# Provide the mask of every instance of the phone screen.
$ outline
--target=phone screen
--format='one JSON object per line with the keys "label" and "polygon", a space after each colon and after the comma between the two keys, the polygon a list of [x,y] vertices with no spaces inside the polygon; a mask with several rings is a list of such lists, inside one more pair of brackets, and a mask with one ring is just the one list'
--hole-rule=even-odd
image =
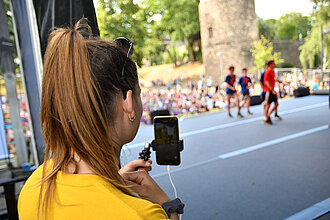
{"label": "phone screen", "polygon": [[156,150],[156,154],[157,164],[162,165],[180,165],[180,152],[177,146],[179,140],[178,121],[177,117],[171,116],[161,116],[159,117],[155,117],[154,122],[155,136],[156,146],[157,144]]}

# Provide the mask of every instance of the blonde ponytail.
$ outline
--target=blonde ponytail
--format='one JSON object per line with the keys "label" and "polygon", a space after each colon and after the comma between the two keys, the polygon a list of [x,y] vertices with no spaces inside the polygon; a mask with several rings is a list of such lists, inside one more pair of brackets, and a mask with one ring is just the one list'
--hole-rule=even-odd
{"label": "blonde ponytail", "polygon": [[[126,186],[124,181],[118,173],[119,163],[116,150],[113,145],[110,134],[110,122],[106,108],[108,104],[104,100],[104,95],[98,78],[92,71],[88,45],[91,45],[92,50],[98,47],[98,40],[92,40],[84,39],[89,37],[89,27],[80,20],[76,25],[73,30],[61,28],[56,30],[50,35],[44,61],[44,74],[42,86],[41,121],[44,140],[46,145],[45,158],[39,198],[39,213],[42,206],[42,215],[46,217],[48,204],[51,198],[57,201],[54,194],[55,188],[56,175],[59,170],[65,170],[69,163],[77,164],[73,158],[73,152],[90,166],[96,174],[106,179],[113,185],[127,194],[133,195],[130,189]],[[124,59],[125,55],[118,50],[118,56],[120,60]],[[133,72],[135,68],[130,63]]]}

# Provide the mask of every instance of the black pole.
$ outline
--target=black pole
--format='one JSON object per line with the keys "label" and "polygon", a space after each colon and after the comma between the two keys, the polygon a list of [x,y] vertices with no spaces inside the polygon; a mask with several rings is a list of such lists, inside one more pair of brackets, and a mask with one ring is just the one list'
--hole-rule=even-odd
{"label": "black pole", "polygon": [[15,183],[13,182],[9,182],[11,183],[4,184],[4,189],[6,204],[7,206],[8,216],[10,220],[16,220],[20,219],[18,218],[17,203],[15,196]]}

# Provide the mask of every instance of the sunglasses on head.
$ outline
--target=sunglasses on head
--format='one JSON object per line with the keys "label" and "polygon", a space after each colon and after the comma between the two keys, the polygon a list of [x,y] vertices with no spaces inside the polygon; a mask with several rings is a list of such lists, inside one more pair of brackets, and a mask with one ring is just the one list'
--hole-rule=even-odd
{"label": "sunglasses on head", "polygon": [[126,100],[126,90],[124,85],[125,83],[125,74],[124,76],[126,64],[129,56],[132,56],[134,52],[133,42],[127,38],[125,37],[119,37],[114,40],[118,46],[122,48],[125,51],[127,51],[126,59],[125,60],[122,68],[121,75],[121,80],[123,96],[123,99]]}

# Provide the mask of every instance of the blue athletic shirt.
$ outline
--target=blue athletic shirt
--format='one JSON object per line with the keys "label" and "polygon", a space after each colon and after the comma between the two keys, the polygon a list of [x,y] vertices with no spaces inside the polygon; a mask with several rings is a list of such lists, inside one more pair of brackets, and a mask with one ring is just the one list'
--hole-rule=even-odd
{"label": "blue athletic shirt", "polygon": [[[263,71],[261,74],[259,81],[260,83],[261,81],[261,83],[264,88],[264,75],[266,71]],[[263,96],[264,92],[262,88],[261,96]]]}
{"label": "blue athletic shirt", "polygon": [[242,89],[242,93],[248,93],[249,95],[249,89],[247,89],[248,84],[252,82],[251,81],[250,77],[246,76],[243,76],[239,78],[238,84],[240,84]]}
{"label": "blue athletic shirt", "polygon": [[261,81],[261,83],[264,87],[264,75],[266,71],[263,71],[261,74],[259,81],[260,83]]}
{"label": "blue athletic shirt", "polygon": [[[236,76],[234,75],[231,76],[230,74],[226,76],[225,81],[227,83],[232,86],[234,86],[234,84],[236,80]],[[233,94],[236,92],[232,90],[227,87],[226,88],[226,94]]]}

